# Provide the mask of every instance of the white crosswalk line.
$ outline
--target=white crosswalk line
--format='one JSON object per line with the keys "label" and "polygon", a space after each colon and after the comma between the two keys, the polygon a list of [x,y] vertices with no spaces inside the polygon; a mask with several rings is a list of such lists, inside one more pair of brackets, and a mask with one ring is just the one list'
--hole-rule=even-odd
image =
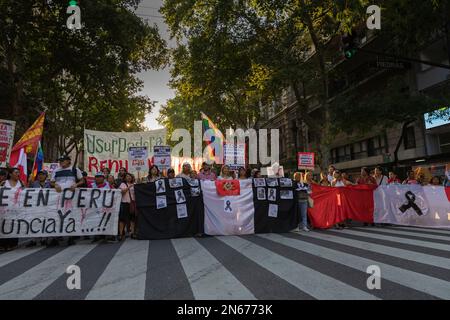
{"label": "white crosswalk line", "polygon": [[378,234],[374,234],[365,232],[355,231],[346,229],[339,231],[345,234],[349,234],[358,236],[362,236],[364,237],[390,241],[399,243],[412,245],[429,248],[442,250],[446,251],[450,251],[450,243],[449,245],[438,243],[431,242],[420,240],[416,240],[397,237],[393,236],[389,236]]}
{"label": "white crosswalk line", "polygon": [[[395,230],[383,228],[376,228],[378,229],[373,229],[375,232],[380,231],[378,232],[383,232],[391,234],[395,234],[399,236],[412,236],[425,238],[433,240],[442,240],[447,241],[450,245],[450,237],[446,236],[431,235],[429,234],[413,232],[407,232],[403,231],[399,232]],[[362,228],[352,228],[352,230],[359,230],[363,231],[366,229]]]}
{"label": "white crosswalk line", "polygon": [[218,261],[202,246],[194,239],[189,238],[175,239],[171,240],[173,244],[188,279],[195,298],[201,300],[208,299],[219,300],[224,299],[253,300],[257,298]]}
{"label": "white crosswalk line", "polygon": [[0,268],[10,263],[37,252],[43,248],[44,247],[39,247],[41,248],[22,248],[7,252],[0,255]]}
{"label": "white crosswalk line", "polygon": [[108,265],[85,299],[89,300],[140,300],[144,299],[146,279],[148,251],[149,241],[126,240],[122,245]]}
{"label": "white crosswalk line", "polygon": [[236,250],[259,265],[287,281],[301,290],[318,299],[346,299],[361,300],[363,299],[370,300],[378,298],[368,293],[307,267],[277,254],[271,251],[253,243],[238,237],[231,236],[229,237],[218,237],[218,239]]}
{"label": "white crosswalk line", "polygon": [[450,236],[450,230],[436,229],[425,228],[411,227],[407,227],[401,226],[403,227],[396,226],[392,229],[389,230],[392,230],[397,229],[414,231],[419,233],[423,233],[427,231],[430,232],[437,233]]}
{"label": "white crosswalk line", "polygon": [[376,244],[353,239],[350,239],[333,235],[324,233],[317,234],[316,232],[301,233],[302,237],[303,236],[330,241],[339,244],[345,245],[362,249],[395,257],[443,268],[450,269],[450,259],[426,254],[414,251]]}
{"label": "white crosswalk line", "polygon": [[345,253],[340,251],[329,249],[324,247],[299,240],[302,238],[296,239],[288,238],[275,234],[264,234],[259,236],[296,249],[305,252],[330,260],[360,271],[366,272],[367,267],[371,265],[378,265],[381,270],[381,279],[386,279],[410,288],[427,293],[434,296],[444,299],[450,299],[450,282],[442,280],[415,272],[403,269],[373,260],[368,259]]}
{"label": "white crosswalk line", "polygon": [[18,276],[0,286],[0,299],[8,300],[11,299],[32,299],[41,292],[62,275],[66,272],[67,267],[75,264],[95,247],[95,245],[74,245],[56,254]]}

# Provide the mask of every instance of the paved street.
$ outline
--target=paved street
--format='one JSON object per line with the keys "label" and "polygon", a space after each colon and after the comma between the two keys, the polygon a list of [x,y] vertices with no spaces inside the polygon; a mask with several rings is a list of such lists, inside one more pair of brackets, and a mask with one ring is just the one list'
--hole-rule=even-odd
{"label": "paved street", "polygon": [[[153,241],[126,240],[122,243],[98,244],[82,241],[71,247],[62,246],[53,248],[23,248],[10,252],[0,254],[0,299],[450,299],[450,231],[401,227],[375,228],[367,227],[342,230],[314,231],[309,233],[269,234],[242,236],[195,238]],[[68,290],[65,284],[69,275],[65,273],[66,267],[74,263],[81,268],[81,290]],[[365,272],[369,265],[378,265],[381,270],[381,290],[369,290],[365,284],[369,275]]]}

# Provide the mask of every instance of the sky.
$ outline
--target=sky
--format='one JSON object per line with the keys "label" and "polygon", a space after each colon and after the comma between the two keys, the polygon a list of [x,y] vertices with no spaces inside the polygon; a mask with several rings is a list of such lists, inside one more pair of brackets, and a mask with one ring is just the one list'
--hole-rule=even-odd
{"label": "sky", "polygon": [[[140,73],[139,77],[144,83],[144,88],[141,92],[141,94],[147,95],[150,99],[157,102],[152,112],[146,116],[145,125],[149,130],[160,128],[162,128],[156,120],[159,114],[160,107],[165,104],[167,100],[174,97],[174,92],[168,85],[170,78],[170,67],[166,67],[165,69],[157,71],[152,70],[150,71]],[[168,28],[158,10],[162,6],[163,0],[142,0],[136,13],[143,19],[146,19],[149,24],[156,24],[162,37],[168,42],[169,47],[175,47],[175,42],[170,40]]]}

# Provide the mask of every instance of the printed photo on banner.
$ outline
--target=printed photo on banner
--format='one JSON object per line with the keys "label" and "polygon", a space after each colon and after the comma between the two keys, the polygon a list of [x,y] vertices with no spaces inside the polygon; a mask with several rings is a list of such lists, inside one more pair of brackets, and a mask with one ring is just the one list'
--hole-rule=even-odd
{"label": "printed photo on banner", "polygon": [[175,192],[176,202],[178,203],[182,203],[186,202],[186,198],[184,194],[183,190],[179,189],[181,190],[176,190]]}
{"label": "printed photo on banner", "polygon": [[186,204],[178,204],[177,207],[177,215],[179,219],[186,218],[188,217],[187,207]]}
{"label": "printed photo on banner", "polygon": [[291,190],[280,190],[280,199],[286,200],[290,200],[293,199],[293,191]]}
{"label": "printed photo on banner", "polygon": [[162,179],[158,179],[160,180],[155,181],[156,193],[164,193],[166,192],[165,181]]}
{"label": "printed photo on banner", "polygon": [[198,187],[199,185],[199,180],[197,179],[187,179],[188,182],[191,187]]}
{"label": "printed photo on banner", "polygon": [[232,203],[231,199],[227,198],[225,198],[224,201],[224,212],[227,213],[231,213],[233,212]]}
{"label": "printed photo on banner", "polygon": [[266,200],[266,192],[264,187],[258,187],[257,190],[257,199],[260,200]]}
{"label": "printed photo on banner", "polygon": [[266,183],[265,178],[254,178],[253,180],[255,188],[256,187],[265,187],[266,185]]}
{"label": "printed photo on banner", "polygon": [[182,178],[172,178],[174,179],[169,179],[169,186],[172,188],[178,188],[183,187],[183,182]]}
{"label": "printed photo on banner", "polygon": [[201,195],[201,191],[199,187],[191,187],[191,196],[193,197],[197,197]]}
{"label": "printed photo on banner", "polygon": [[275,187],[278,186],[278,179],[276,178],[269,178],[265,179],[267,180],[267,186],[271,187]]}
{"label": "printed photo on banner", "polygon": [[278,205],[276,204],[269,204],[268,212],[268,216],[271,217],[272,217],[276,218],[278,215]]}
{"label": "printed photo on banner", "polygon": [[165,195],[161,196],[156,196],[156,200],[157,208],[158,209],[166,208],[167,206],[167,200]]}
{"label": "printed photo on banner", "polygon": [[276,201],[276,194],[277,190],[274,188],[268,188],[268,200],[271,201]]}
{"label": "printed photo on banner", "polygon": [[288,178],[280,178],[279,180],[280,184],[280,187],[292,187],[292,180]]}

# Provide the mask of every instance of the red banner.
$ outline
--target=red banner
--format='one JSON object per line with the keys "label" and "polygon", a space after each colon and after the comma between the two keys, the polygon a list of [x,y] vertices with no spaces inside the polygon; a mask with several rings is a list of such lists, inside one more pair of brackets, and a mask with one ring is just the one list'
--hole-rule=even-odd
{"label": "red banner", "polygon": [[216,180],[215,183],[217,192],[219,196],[235,196],[240,195],[240,184],[239,180]]}
{"label": "red banner", "polygon": [[312,190],[313,208],[308,208],[308,215],[312,224],[316,228],[330,228],[337,224],[349,219],[357,221],[372,223],[373,221],[374,206],[373,191],[378,186],[374,185],[364,185],[341,187],[328,187],[316,185],[312,185]]}

